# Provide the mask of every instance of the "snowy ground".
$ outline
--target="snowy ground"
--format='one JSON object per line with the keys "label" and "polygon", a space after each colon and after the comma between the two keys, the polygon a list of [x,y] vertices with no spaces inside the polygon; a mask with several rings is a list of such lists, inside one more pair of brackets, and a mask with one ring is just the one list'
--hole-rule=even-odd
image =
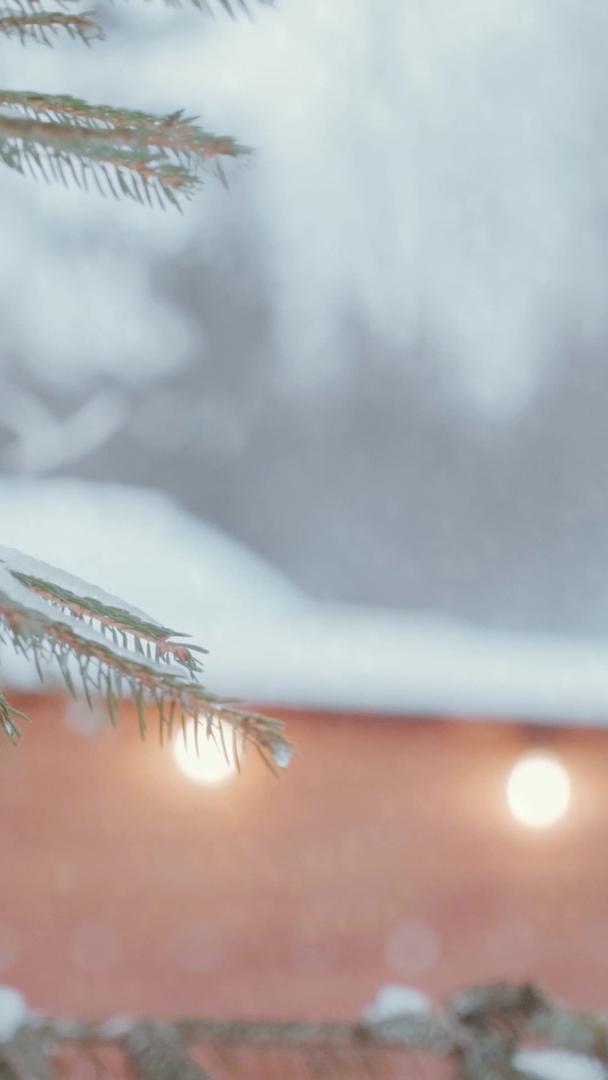
{"label": "snowy ground", "polygon": [[[164,496],[146,490],[65,480],[1,480],[0,485],[0,536],[4,545],[17,548],[98,584],[208,647],[207,682],[213,690],[261,702],[394,713],[427,712],[524,717],[537,720],[603,723],[608,715],[608,645],[576,639],[500,634],[450,621],[378,608],[325,604],[311,600],[277,571],[221,532],[190,517]],[[2,655],[3,683],[28,687],[36,675],[7,650]]]}

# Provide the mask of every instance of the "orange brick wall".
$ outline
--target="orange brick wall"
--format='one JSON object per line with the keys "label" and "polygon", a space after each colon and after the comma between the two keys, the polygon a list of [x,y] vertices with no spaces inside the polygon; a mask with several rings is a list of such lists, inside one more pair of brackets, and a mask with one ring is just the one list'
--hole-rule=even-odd
{"label": "orange brick wall", "polygon": [[33,718],[17,751],[6,746],[0,757],[2,882],[0,920],[0,981],[18,986],[42,1010],[92,1016],[127,1013],[324,1017],[356,1017],[382,982],[415,984],[438,999],[462,985],[483,979],[536,979],[574,1005],[608,1006],[608,733],[590,731],[545,733],[573,774],[573,806],[565,822],[549,831],[529,832],[510,819],[504,802],[504,783],[511,764],[531,744],[529,731],[509,725],[321,715],[287,717],[298,758],[276,781],[256,759],[246,762],[242,776],[214,789],[184,779],[152,733],[143,745],[126,711],[117,733],[108,727],[89,738],[66,728],[64,699],[51,696],[16,700]]}

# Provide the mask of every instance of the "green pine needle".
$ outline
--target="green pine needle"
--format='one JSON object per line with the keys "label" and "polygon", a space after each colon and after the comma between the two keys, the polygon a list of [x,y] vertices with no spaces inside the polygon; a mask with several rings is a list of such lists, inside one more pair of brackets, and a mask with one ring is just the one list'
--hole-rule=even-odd
{"label": "green pine needle", "polygon": [[58,96],[0,90],[0,158],[13,168],[46,179],[87,188],[92,182],[102,194],[131,198],[141,202],[178,203],[179,197],[190,197],[201,184],[203,171],[220,167],[221,157],[237,158],[248,154],[248,149],[229,136],[209,133],[180,112],[163,116],[91,103],[65,95]]}
{"label": "green pine needle", "polygon": [[[161,730],[166,726],[170,734],[176,716],[184,726],[188,720],[204,726],[208,738],[218,733],[223,741],[222,724],[228,724],[238,742],[255,745],[267,763],[285,764],[291,753],[280,722],[252,713],[242,706],[211,694],[198,680],[203,668],[196,654],[205,651],[176,639],[184,636],[109,598],[77,579],[54,581],[51,568],[28,559],[26,569],[23,557],[0,548],[0,642],[11,645],[36,666],[41,680],[44,676],[43,665],[55,660],[67,689],[75,695],[74,668],[78,669],[82,691],[91,708],[95,697],[104,698],[111,721],[115,724],[118,704],[126,691],[135,703],[141,735],[145,734],[147,709],[155,709]],[[14,740],[19,736],[15,710],[0,696],[0,726]]]}
{"label": "green pine needle", "polygon": [[64,11],[22,11],[16,5],[12,7],[0,8],[0,34],[19,36],[21,44],[26,44],[29,39],[44,44],[51,44],[52,37],[63,32],[88,44],[94,40],[103,38],[103,31],[88,11],[81,14]]}
{"label": "green pine needle", "polygon": [[[26,91],[0,90],[0,163],[32,177],[88,189],[93,186],[102,194],[163,207],[168,203],[179,208],[182,198],[190,198],[201,186],[203,172],[211,170],[226,185],[222,159],[240,157],[250,152],[230,136],[216,136],[206,131],[180,111],[164,117],[105,105],[97,106],[66,95],[47,95]],[[30,40],[50,45],[56,35],[63,33],[89,44],[104,35],[92,13],[75,11],[73,0],[55,0],[56,8],[48,10],[41,0],[10,0],[0,11],[0,34],[19,37],[23,44]],[[216,0],[220,7],[234,18],[238,10],[248,12],[247,0]],[[196,7],[214,10],[207,0],[191,0]]]}

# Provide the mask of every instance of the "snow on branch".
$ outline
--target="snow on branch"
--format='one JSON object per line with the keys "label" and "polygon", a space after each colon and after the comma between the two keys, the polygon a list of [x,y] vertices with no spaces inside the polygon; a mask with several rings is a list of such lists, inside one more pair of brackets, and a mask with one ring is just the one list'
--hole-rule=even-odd
{"label": "snow on branch", "polygon": [[[279,721],[259,716],[209,693],[198,680],[203,668],[199,657],[207,650],[179,639],[187,636],[163,625],[134,607],[75,577],[9,548],[0,547],[0,642],[8,643],[35,665],[42,681],[46,664],[54,660],[70,693],[76,694],[79,681],[90,706],[94,694],[105,697],[110,718],[115,724],[119,700],[127,693],[135,701],[142,735],[145,731],[145,708],[152,704],[159,718],[161,738],[172,736],[174,725],[192,719],[197,740],[201,727],[207,738],[217,739],[225,750],[223,721],[233,730],[233,753],[238,763],[238,745],[252,744],[270,766],[288,764],[291,752]],[[18,712],[0,694],[0,726],[13,742],[19,739]]]}
{"label": "snow on branch", "polygon": [[[117,1017],[98,1024],[68,1018],[56,1019],[29,1014],[23,996],[10,987],[0,988],[0,1007],[3,990],[9,1015],[4,1025],[0,1043],[0,1071],[7,1062],[13,1067],[15,1080],[45,1080],[55,1075],[48,1063],[57,1060],[62,1047],[70,1046],[94,1061],[99,1052],[112,1047],[122,1052],[132,1075],[143,1080],[207,1080],[228,1074],[249,1075],[257,1058],[270,1053],[281,1054],[284,1065],[281,1075],[302,1074],[302,1066],[308,1066],[310,1076],[410,1075],[412,1054],[418,1063],[426,1054],[447,1064],[445,1074],[457,1080],[603,1080],[608,1062],[608,1017],[597,1013],[576,1012],[548,999],[536,986],[498,983],[472,988],[456,996],[440,1011],[420,1010],[419,993],[404,987],[402,1011],[356,1022],[266,1021],[194,1018],[164,1022]],[[210,1065],[198,1066],[189,1051],[204,1048]],[[243,1071],[237,1067],[245,1054],[247,1063]],[[36,1072],[28,1064],[36,1060]]]}

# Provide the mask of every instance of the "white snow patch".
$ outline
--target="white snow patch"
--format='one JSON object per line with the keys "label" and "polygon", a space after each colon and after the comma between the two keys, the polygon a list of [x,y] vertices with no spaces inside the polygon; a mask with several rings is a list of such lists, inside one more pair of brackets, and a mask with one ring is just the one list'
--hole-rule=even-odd
{"label": "white snow patch", "polygon": [[98,1031],[103,1038],[114,1040],[124,1038],[132,1032],[136,1022],[133,1017],[119,1014],[111,1017],[100,1025]]}
{"label": "white snow patch", "polygon": [[287,768],[290,764],[293,757],[293,752],[290,747],[282,744],[276,744],[272,749],[273,760],[279,768]]}
{"label": "white snow patch", "polygon": [[[63,589],[74,593],[78,596],[96,600],[105,605],[121,607],[137,618],[148,622],[158,627],[162,626],[150,616],[128,604],[126,600],[108,594],[97,586],[67,572],[61,568],[50,565],[42,560],[35,560],[30,554],[8,547],[0,546],[0,563],[4,563],[8,570],[32,577],[38,577],[50,581]],[[43,604],[42,610],[46,610]]]}
{"label": "white snow patch", "polygon": [[514,1055],[514,1063],[516,1067],[525,1071],[539,1080],[605,1080],[606,1073],[602,1065],[598,1060],[585,1055],[561,1050],[542,1049],[520,1051]]}
{"label": "white snow patch", "polygon": [[24,995],[13,987],[2,985],[0,989],[0,1043],[12,1038],[20,1028],[29,1020],[29,1009]]}
{"label": "white snow patch", "polygon": [[[366,607],[314,602],[275,569],[217,529],[194,519],[164,495],[141,489],[64,480],[0,480],[0,535],[3,543],[88,580],[192,637],[210,650],[205,679],[216,692],[261,702],[384,713],[435,713],[605,724],[608,716],[608,643],[563,637],[490,632],[444,618]],[[39,685],[33,667],[4,648],[1,655],[3,682],[20,688]]]}
{"label": "white snow patch", "polygon": [[429,997],[417,989],[408,986],[397,984],[387,984],[379,989],[373,1002],[364,1008],[362,1015],[363,1020],[367,1023],[376,1023],[394,1019],[407,1014],[423,1014],[431,1011],[432,1006]]}

